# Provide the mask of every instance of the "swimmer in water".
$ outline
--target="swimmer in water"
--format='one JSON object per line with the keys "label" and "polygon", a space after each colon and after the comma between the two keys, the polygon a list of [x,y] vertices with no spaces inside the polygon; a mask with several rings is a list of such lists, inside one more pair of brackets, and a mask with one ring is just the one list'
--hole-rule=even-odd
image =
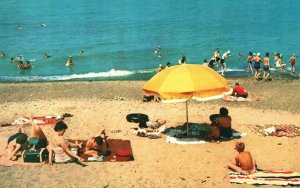
{"label": "swimmer in water", "polygon": [[82,49],[80,52],[80,56],[83,56],[84,55],[84,51]]}
{"label": "swimmer in water", "polygon": [[72,66],[73,64],[72,57],[69,57],[67,61],[66,66]]}

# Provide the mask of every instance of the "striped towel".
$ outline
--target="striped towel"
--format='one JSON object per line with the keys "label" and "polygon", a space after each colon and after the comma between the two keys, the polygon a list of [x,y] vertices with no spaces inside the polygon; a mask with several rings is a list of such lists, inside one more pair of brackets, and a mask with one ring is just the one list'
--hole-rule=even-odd
{"label": "striped towel", "polygon": [[266,171],[261,171],[254,173],[250,175],[242,175],[238,173],[234,172],[229,172],[229,175],[230,183],[244,184],[263,185],[278,185],[282,186],[291,185],[300,185],[300,173],[295,172],[291,171],[282,171],[264,170]]}

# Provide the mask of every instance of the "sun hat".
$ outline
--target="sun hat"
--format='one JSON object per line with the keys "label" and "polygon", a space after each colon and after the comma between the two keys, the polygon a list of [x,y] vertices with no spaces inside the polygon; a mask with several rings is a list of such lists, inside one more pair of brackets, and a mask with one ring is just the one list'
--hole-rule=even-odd
{"label": "sun hat", "polygon": [[260,56],[260,52],[259,52],[255,55]]}
{"label": "sun hat", "polygon": [[162,67],[164,65],[160,64],[159,67]]}

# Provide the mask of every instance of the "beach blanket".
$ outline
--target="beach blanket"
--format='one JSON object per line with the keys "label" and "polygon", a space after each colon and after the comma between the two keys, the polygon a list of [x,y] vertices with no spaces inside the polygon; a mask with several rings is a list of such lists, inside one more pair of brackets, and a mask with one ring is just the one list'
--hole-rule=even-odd
{"label": "beach blanket", "polygon": [[[63,116],[61,115],[46,115],[48,116],[34,117],[33,116],[33,121],[38,125],[52,125],[56,124],[59,120],[63,119]],[[29,118],[23,117],[21,117],[17,119],[11,124],[14,125],[30,125],[30,121]]]}
{"label": "beach blanket", "polygon": [[22,158],[21,156],[17,161],[12,161],[7,159],[7,150],[6,152],[7,140],[9,138],[1,137],[0,138],[0,165],[5,166],[22,165],[30,165],[28,166],[35,165],[39,165],[46,164],[49,162],[47,161],[43,163],[25,163]]}
{"label": "beach blanket", "polygon": [[[131,144],[130,140],[114,139],[108,139],[107,141],[109,144],[108,150],[108,154],[104,156],[103,155],[103,160],[99,160],[99,162],[115,162],[116,160],[116,152],[120,150],[130,150],[133,155]],[[80,152],[80,156],[85,159],[86,162],[90,162],[88,160],[88,156],[85,155]],[[79,144],[81,142],[85,142],[85,140],[78,140]],[[67,141],[75,143],[75,140],[69,140]],[[95,162],[98,160],[92,160]]]}
{"label": "beach blanket", "polygon": [[[183,137],[183,138],[176,137],[177,133],[176,129],[172,129],[174,130],[169,130],[169,132],[165,134],[167,134],[168,135],[166,139],[167,144],[168,143],[177,144],[183,144],[181,145],[188,144],[203,144],[212,142],[202,138],[197,138],[193,137],[191,138],[187,138]],[[226,139],[221,138],[220,141],[225,140],[237,139],[242,137],[246,137],[247,133],[241,133],[237,132],[232,134],[234,135],[230,138]]]}
{"label": "beach blanket", "polygon": [[224,96],[223,99],[224,101],[229,102],[248,102],[259,101],[259,99],[255,98],[245,98],[241,97],[229,96]]}
{"label": "beach blanket", "polygon": [[230,183],[244,184],[261,185],[276,185],[280,186],[293,185],[300,185],[300,173],[295,172],[291,171],[273,171],[269,170],[267,171],[259,171],[250,175],[242,175],[238,173],[234,172],[229,172],[229,175]]}
{"label": "beach blanket", "polygon": [[280,137],[284,136],[289,137],[293,137],[300,136],[300,127],[298,127],[294,125],[289,125],[285,124],[277,125],[267,124],[269,125],[248,125],[248,126],[254,133],[258,135],[269,136],[275,136]]}

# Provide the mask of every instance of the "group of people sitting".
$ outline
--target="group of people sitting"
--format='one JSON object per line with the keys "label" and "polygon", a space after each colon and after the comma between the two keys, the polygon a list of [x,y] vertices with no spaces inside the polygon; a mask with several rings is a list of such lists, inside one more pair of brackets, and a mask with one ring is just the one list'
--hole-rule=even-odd
{"label": "group of people sitting", "polygon": [[[84,154],[85,156],[98,158],[101,155],[105,155],[107,152],[108,145],[106,133],[104,129],[95,137],[90,138],[85,141],[81,143],[76,143],[68,142],[63,136],[68,127],[66,123],[62,121],[57,122],[54,128],[56,135],[51,138],[47,138],[40,127],[30,118],[31,126],[30,135],[28,136],[19,129],[19,132],[9,137],[7,145],[7,158],[10,160],[17,160],[21,155],[24,150],[28,150],[33,147],[36,149],[47,148],[49,152],[49,164],[52,166],[53,162],[60,163],[65,163],[77,161],[83,162],[85,159],[81,158],[78,154]],[[30,139],[38,139],[37,143],[33,146],[29,144]],[[77,155],[71,151],[71,148],[75,148],[79,151]]]}

